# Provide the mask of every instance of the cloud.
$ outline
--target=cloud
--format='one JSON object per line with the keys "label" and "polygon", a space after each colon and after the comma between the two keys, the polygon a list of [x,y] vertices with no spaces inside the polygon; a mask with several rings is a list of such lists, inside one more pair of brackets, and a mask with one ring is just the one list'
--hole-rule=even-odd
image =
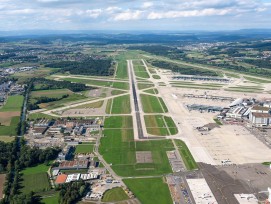
{"label": "cloud", "polygon": [[113,17],[114,22],[115,21],[121,21],[136,20],[141,18],[141,15],[143,12],[139,10],[133,11],[132,11],[128,9],[128,10],[125,11],[117,14]]}
{"label": "cloud", "polygon": [[[105,1],[91,0],[4,0],[0,0],[0,29],[11,29],[18,28],[18,25],[24,25],[24,28],[29,29],[35,25],[35,27],[42,26],[43,29],[59,28],[59,27],[68,29],[73,28],[81,29],[89,28],[93,25],[98,29],[106,27],[116,29],[123,27],[127,29],[135,27],[145,29],[157,28],[161,27],[174,29],[178,25],[187,25],[188,27],[194,25],[198,27],[203,25],[200,20],[204,21],[204,25],[211,25],[220,19],[229,25],[242,27],[243,25],[247,26],[251,23],[251,27],[258,27],[264,25],[264,27],[271,27],[271,22],[267,23],[271,16],[271,3],[267,0],[191,0],[187,1],[181,0],[169,0],[165,1],[157,0],[109,0]],[[223,28],[223,22],[219,25]],[[240,22],[235,22],[237,18]],[[156,21],[154,25],[153,20]]]}
{"label": "cloud", "polygon": [[88,16],[92,18],[96,18],[100,16],[102,12],[102,10],[100,9],[95,9],[91,10],[86,10],[87,17]]}

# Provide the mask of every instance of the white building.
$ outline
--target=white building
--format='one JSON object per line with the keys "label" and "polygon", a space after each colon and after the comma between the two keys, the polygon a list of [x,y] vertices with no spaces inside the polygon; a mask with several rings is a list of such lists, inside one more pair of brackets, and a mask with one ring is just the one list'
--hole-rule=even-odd
{"label": "white building", "polygon": [[258,106],[254,106],[251,110],[249,117],[250,120],[252,124],[253,125],[257,127],[268,126],[271,124],[271,119],[270,108],[268,107]]}
{"label": "white building", "polygon": [[230,110],[226,113],[226,117],[230,118],[234,118],[241,119],[246,112],[247,110],[247,108],[240,106],[235,107],[230,108]]}

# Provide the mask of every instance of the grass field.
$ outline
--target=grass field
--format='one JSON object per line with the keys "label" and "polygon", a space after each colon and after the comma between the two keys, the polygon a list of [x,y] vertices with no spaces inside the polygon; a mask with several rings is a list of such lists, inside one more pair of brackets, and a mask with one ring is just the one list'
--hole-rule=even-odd
{"label": "grass field", "polygon": [[80,108],[78,109],[83,108],[99,108],[103,105],[104,101],[97,101],[97,102],[86,104],[74,107],[71,109],[77,109]]}
{"label": "grass field", "polygon": [[40,109],[41,108],[50,109],[58,108],[59,107],[63,107],[65,103],[68,103],[84,99],[88,98],[82,95],[76,94],[72,94],[70,95],[66,98],[60,100],[47,103],[43,103],[39,104]]}
{"label": "grass field", "polygon": [[31,97],[39,97],[44,96],[48,97],[57,98],[61,97],[62,95],[69,94],[73,94],[73,92],[68,89],[49,89],[51,90],[46,90],[32,91],[31,93]]}
{"label": "grass field", "polygon": [[153,75],[151,76],[155,79],[160,79],[162,78],[158,75]]}
{"label": "grass field", "polygon": [[112,90],[111,93],[113,95],[119,95],[125,93],[125,91],[116,90]]}
{"label": "grass field", "polygon": [[22,180],[21,185],[24,187],[20,190],[24,193],[30,193],[31,191],[36,192],[44,191],[45,190],[49,190],[50,188],[50,184],[48,178],[47,173],[43,172],[39,173],[31,174],[27,174],[22,176]]}
{"label": "grass field", "polygon": [[131,113],[130,99],[130,95],[123,95],[125,96],[120,96],[113,99],[112,105],[111,114],[127,114]]}
{"label": "grass field", "polygon": [[[135,142],[133,136],[133,132],[132,125],[130,128],[114,129],[107,129],[105,125],[104,135],[101,139],[101,144],[99,148],[99,152],[103,155],[103,157],[108,163],[112,165],[113,170],[119,175],[123,176],[148,175],[159,175],[172,172],[166,153],[166,151],[170,151],[174,149],[172,142],[169,140],[160,140],[139,142]],[[136,162],[135,153],[137,151],[152,151],[153,163],[147,163],[141,164]]]}
{"label": "grass field", "polygon": [[169,135],[169,133],[167,129],[167,127],[165,123],[162,115],[145,115],[144,117],[145,125],[146,123],[147,132],[150,134],[158,136],[165,136]]}
{"label": "grass field", "polygon": [[125,55],[121,54],[117,56],[116,59],[118,63],[116,75],[116,78],[120,78],[123,79],[128,78],[127,62],[126,61]]}
{"label": "grass field", "polygon": [[59,195],[57,192],[56,194],[54,194],[42,199],[41,202],[43,204],[57,204],[58,203]]}
{"label": "grass field", "polygon": [[84,154],[91,153],[93,152],[94,144],[81,144],[77,145],[75,150],[75,154],[80,154],[78,153]]}
{"label": "grass field", "polygon": [[54,119],[57,117],[52,116],[42,113],[32,113],[34,114],[29,114],[28,117],[28,119],[33,120],[44,118],[49,119]]}
{"label": "grass field", "polygon": [[163,180],[163,178],[141,178],[139,179],[127,179],[123,180],[124,182],[140,201],[141,203],[148,204],[172,204],[173,202],[171,198],[170,192],[168,188],[168,186]]}
{"label": "grass field", "polygon": [[149,95],[144,94],[140,94],[141,102],[143,106],[143,111],[146,113],[163,113],[168,112],[168,111],[162,99],[162,98]]}
{"label": "grass field", "polygon": [[178,130],[175,124],[175,123],[171,117],[164,116],[164,119],[167,126],[169,130],[171,135],[174,135],[178,133]]}
{"label": "grass field", "polygon": [[191,153],[186,145],[183,141],[179,140],[174,140],[174,141],[178,148],[180,154],[184,162],[187,169],[189,170],[198,169],[198,166],[193,157]]}
{"label": "grass field", "polygon": [[245,79],[249,81],[260,83],[271,83],[271,80],[264,79],[260,79],[251,77],[244,76]]}
{"label": "grass field", "polygon": [[143,91],[146,93],[154,94],[158,94],[159,93],[157,89],[155,87],[154,89],[150,89]]}
{"label": "grass field", "polygon": [[9,126],[10,126],[12,118],[18,116],[20,116],[20,111],[13,111],[11,112],[0,112],[0,125]]}
{"label": "grass field", "polygon": [[132,117],[130,116],[113,116],[105,118],[104,125],[105,128],[131,128],[133,125],[132,121]]}
{"label": "grass field", "polygon": [[20,123],[20,116],[14,116],[16,117],[12,117],[11,120],[11,121],[9,126],[0,126],[0,135],[5,136],[16,136],[17,134],[17,129],[16,131],[19,121]]}
{"label": "grass field", "polygon": [[128,195],[125,192],[121,187],[117,187],[112,189],[111,189],[105,192],[102,199],[102,202],[112,202],[121,201],[129,199]]}
{"label": "grass field", "polygon": [[[16,137],[8,136],[0,136],[0,141],[5,142],[12,142],[15,138]],[[1,128],[0,127],[0,129],[1,129]]]}
{"label": "grass field", "polygon": [[139,91],[140,90],[149,88],[154,87],[154,84],[146,83],[139,83],[137,84],[138,86]]}
{"label": "grass field", "polygon": [[0,107],[0,112],[8,112],[13,111],[11,112],[21,111],[22,105],[23,107],[23,103],[24,97],[21,95],[17,95],[13,96],[9,96],[7,102],[5,104],[1,109]]}
{"label": "grass field", "polygon": [[41,165],[38,165],[34,167],[30,167],[23,170],[20,172],[23,173],[25,175],[30,175],[43,172],[43,173],[47,172],[47,171],[49,168],[50,167],[44,164],[39,164]]}
{"label": "grass field", "polygon": [[23,170],[20,172],[23,174],[22,179],[21,186],[22,184],[22,192],[24,193],[28,193],[32,191],[37,192],[50,189],[50,186],[48,178],[47,173],[46,173],[49,168],[50,167],[45,165],[45,164],[41,164],[34,167],[30,167]]}
{"label": "grass field", "polygon": [[107,102],[106,107],[106,111],[105,109],[106,114],[110,114],[111,112],[111,108],[113,100],[114,99],[108,99]]}
{"label": "grass field", "polygon": [[62,78],[63,80],[68,81],[79,83],[82,83],[94,86],[99,86],[110,87],[126,90],[130,89],[129,88],[129,83],[125,82],[116,82],[106,81],[106,79],[102,81],[98,80],[88,79],[72,78]]}

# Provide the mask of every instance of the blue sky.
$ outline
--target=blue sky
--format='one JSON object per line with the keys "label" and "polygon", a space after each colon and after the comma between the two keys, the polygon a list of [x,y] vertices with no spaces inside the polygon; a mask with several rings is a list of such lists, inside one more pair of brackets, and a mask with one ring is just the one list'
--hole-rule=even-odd
{"label": "blue sky", "polygon": [[48,0],[0,0],[0,30],[26,30],[39,29],[62,30],[232,30],[248,28],[271,28],[271,0],[189,0],[187,1],[181,0],[154,1],[136,0]]}

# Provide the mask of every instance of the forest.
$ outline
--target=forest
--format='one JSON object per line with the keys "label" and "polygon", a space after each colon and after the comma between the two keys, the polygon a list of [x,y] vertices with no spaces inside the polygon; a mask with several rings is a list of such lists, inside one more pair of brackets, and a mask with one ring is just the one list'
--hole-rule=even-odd
{"label": "forest", "polygon": [[74,92],[86,91],[87,90],[95,89],[95,88],[84,85],[86,84],[78,83],[74,83],[67,81],[59,81],[51,80],[43,78],[34,78],[33,80],[33,84],[32,91],[35,90],[43,90],[58,89],[62,89],[66,88]]}
{"label": "forest", "polygon": [[112,65],[112,60],[110,59],[100,59],[86,58],[88,59],[84,59],[81,61],[67,61],[55,62],[44,65],[47,67],[54,68],[61,68],[60,72],[69,72],[70,74],[99,76],[110,76],[114,74],[114,68]]}

